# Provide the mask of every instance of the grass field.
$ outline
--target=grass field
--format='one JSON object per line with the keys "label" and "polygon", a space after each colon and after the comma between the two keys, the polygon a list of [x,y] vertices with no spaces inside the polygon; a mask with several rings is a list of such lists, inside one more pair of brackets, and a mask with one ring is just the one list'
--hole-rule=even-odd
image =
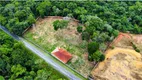
{"label": "grass field", "polygon": [[36,22],[35,27],[34,27],[24,34],[24,38],[25,38],[32,41],[36,43],[48,51],[51,52],[57,47],[60,47],[65,49],[70,52],[73,56],[73,57],[67,64],[82,74],[87,77],[90,73],[93,67],[93,64],[87,60],[87,53],[86,46],[87,48],[87,43],[86,41],[82,41],[81,36],[81,34],[77,32],[76,27],[77,29],[78,23],[78,22],[71,20],[70,21],[67,27],[68,28],[62,29],[58,29],[60,30],[55,31],[52,24],[55,20],[60,20],[63,18],[61,17],[47,17],[49,18],[41,19],[40,19]]}

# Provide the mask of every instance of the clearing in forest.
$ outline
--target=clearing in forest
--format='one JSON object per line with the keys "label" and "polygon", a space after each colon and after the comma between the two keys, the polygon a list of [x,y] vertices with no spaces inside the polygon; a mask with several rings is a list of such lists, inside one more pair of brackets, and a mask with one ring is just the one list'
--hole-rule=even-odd
{"label": "clearing in forest", "polygon": [[79,24],[77,20],[71,19],[69,21],[67,28],[63,29],[59,29],[56,31],[55,31],[52,23],[57,20],[61,20],[64,18],[62,17],[54,16],[50,16],[48,17],[43,19],[39,18],[36,23],[34,27],[25,33],[24,36],[25,38],[34,42],[41,46],[48,51],[51,52],[57,47],[59,47],[65,49],[70,53],[72,54],[72,58],[67,64],[76,70],[80,73],[87,77],[90,73],[93,67],[93,65],[92,63],[88,61],[87,56],[86,58],[87,51],[86,46],[87,48],[87,43],[86,41],[82,41],[81,36],[81,34],[77,32],[77,27]]}
{"label": "clearing in forest", "polygon": [[[93,77],[97,80],[142,80],[142,59],[141,61],[142,57],[142,35],[138,35],[130,34],[120,33],[116,39],[114,39],[114,41],[110,44],[110,48],[105,52],[105,56],[106,56],[104,61],[99,63],[97,67],[93,69],[91,73]],[[133,46],[134,44],[140,51],[141,52],[136,52]],[[113,45],[113,49],[112,47]]]}

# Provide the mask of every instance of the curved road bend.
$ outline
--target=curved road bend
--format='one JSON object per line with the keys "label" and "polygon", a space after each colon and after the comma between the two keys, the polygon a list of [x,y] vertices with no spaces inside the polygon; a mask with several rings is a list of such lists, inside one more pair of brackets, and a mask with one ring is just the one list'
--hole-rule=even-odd
{"label": "curved road bend", "polygon": [[37,48],[33,45],[29,43],[25,40],[24,39],[19,37],[16,35],[12,34],[4,27],[0,25],[0,29],[1,29],[6,33],[11,36],[15,39],[23,42],[25,46],[37,55],[43,59],[54,68],[63,74],[71,80],[86,80],[86,78],[85,78],[76,72],[75,72],[71,69],[68,67],[64,65],[59,64],[58,62],[54,61],[55,60],[52,56],[48,54],[49,55],[45,55],[45,52],[43,52],[38,48]]}

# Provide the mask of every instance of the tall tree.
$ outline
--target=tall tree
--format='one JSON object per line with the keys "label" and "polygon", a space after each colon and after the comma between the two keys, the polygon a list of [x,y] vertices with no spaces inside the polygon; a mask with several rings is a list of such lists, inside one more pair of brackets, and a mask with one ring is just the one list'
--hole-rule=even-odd
{"label": "tall tree", "polygon": [[36,9],[41,17],[47,16],[50,12],[49,9],[50,11],[51,5],[50,1],[46,0],[46,1],[40,3]]}

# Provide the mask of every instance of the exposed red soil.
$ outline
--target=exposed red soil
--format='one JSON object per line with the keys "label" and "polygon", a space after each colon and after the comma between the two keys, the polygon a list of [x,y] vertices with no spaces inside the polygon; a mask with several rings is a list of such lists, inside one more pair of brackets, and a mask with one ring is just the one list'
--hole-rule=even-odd
{"label": "exposed red soil", "polygon": [[119,33],[119,34],[113,41],[110,45],[111,47],[112,44],[116,44],[117,43],[124,37],[129,38],[127,39],[131,39],[131,35],[126,33]]}

